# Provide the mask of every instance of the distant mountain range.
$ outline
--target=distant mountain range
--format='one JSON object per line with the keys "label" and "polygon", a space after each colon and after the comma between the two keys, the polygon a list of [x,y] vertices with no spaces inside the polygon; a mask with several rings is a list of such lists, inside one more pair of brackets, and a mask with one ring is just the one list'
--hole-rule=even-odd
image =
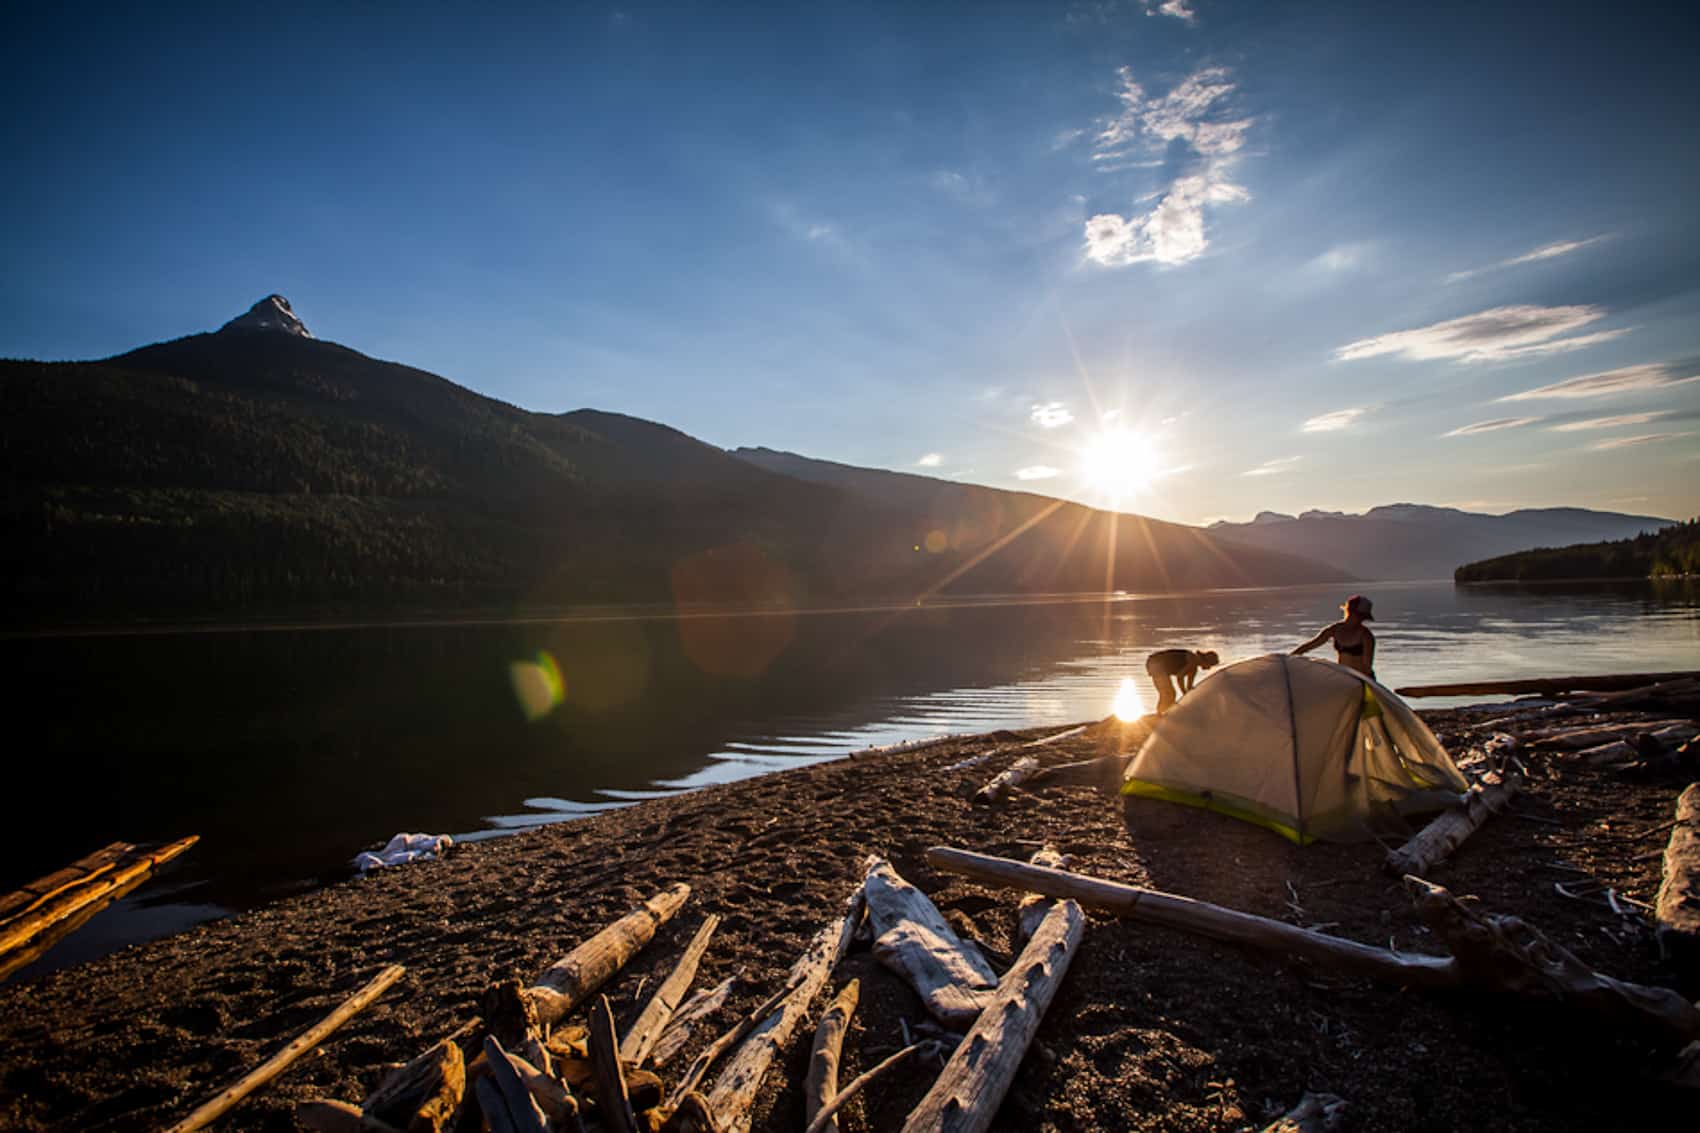
{"label": "distant mountain range", "polygon": [[1217,522],[1208,529],[1212,535],[1237,545],[1320,559],[1363,579],[1405,580],[1451,578],[1459,565],[1518,551],[1628,538],[1670,526],[1675,520],[1574,508],[1523,509],[1497,516],[1415,504],[1395,504],[1372,509],[1360,515],[1312,510],[1294,516],[1264,511],[1247,523]]}
{"label": "distant mountain range", "polygon": [[636,602],[818,605],[848,598],[1194,588],[1343,580],[1345,567],[1235,542],[1192,528],[1030,495],[837,466],[761,451],[733,455],[658,423],[591,410],[555,415],[526,412],[429,373],[314,339],[281,296],[269,296],[223,328],[87,363],[0,362],[0,459],[8,472],[0,502],[0,569],[7,581],[1,615],[14,622],[86,617],[222,615],[344,605],[431,608]]}

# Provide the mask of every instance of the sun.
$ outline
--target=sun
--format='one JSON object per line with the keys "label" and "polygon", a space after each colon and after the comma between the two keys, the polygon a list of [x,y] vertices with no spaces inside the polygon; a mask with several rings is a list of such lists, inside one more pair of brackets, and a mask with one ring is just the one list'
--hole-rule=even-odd
{"label": "sun", "polygon": [[1087,486],[1115,500],[1136,497],[1147,491],[1162,474],[1162,458],[1154,439],[1143,433],[1126,429],[1115,429],[1100,433],[1089,440],[1081,454],[1080,476]]}

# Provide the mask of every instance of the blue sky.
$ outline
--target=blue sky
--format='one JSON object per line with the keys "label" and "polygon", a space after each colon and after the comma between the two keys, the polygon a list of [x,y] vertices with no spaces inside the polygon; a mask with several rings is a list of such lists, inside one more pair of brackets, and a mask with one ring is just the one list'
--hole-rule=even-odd
{"label": "blue sky", "polygon": [[[1314,507],[1354,510],[1402,499],[1488,510],[1571,504],[1689,518],[1699,511],[1700,244],[1700,25],[1671,4],[1380,4],[1130,0],[1079,4],[570,4],[485,11],[456,5],[13,7],[0,43],[1,138],[12,174],[0,181],[0,355],[91,358],[218,325],[267,292],[283,292],[317,336],[425,368],[535,411],[605,408],[665,422],[720,446],[765,445],[819,457],[1045,492],[1188,522]],[[1120,496],[1091,469],[1107,449]]]}

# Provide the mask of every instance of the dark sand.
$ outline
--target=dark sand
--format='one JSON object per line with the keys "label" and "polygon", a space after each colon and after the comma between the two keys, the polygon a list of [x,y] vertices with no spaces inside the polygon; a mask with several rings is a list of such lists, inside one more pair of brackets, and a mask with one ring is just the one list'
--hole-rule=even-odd
{"label": "dark sand", "polygon": [[[318,1096],[360,1101],[386,1062],[405,1060],[476,1013],[479,993],[496,976],[532,977],[568,948],[669,883],[689,881],[695,896],[609,990],[621,1026],[636,1014],[639,979],[651,991],[709,910],[725,916],[697,986],[744,974],[730,1002],[661,1073],[670,1082],[697,1048],[775,988],[810,936],[837,913],[871,852],[886,855],[954,921],[996,950],[1011,949],[1017,897],[932,872],[921,859],[926,847],[946,843],[1024,859],[1043,841],[1074,855],[1076,870],[1164,889],[1403,950],[1436,951],[1400,887],[1382,874],[1379,845],[1297,847],[1250,825],[1162,802],[1123,802],[1085,788],[1052,788],[991,808],[970,805],[971,791],[1011,760],[1007,732],[790,771],[457,849],[446,859],[351,881],[0,991],[0,1129],[151,1129],[171,1122],[264,1059],[391,961],[409,966],[403,983],[221,1123],[220,1128],[294,1130],[293,1103]],[[1349,1099],[1349,1130],[1645,1128],[1680,1099],[1651,1079],[1668,1052],[1553,1008],[1398,990],[1170,931],[1092,913],[1081,950],[996,1121],[998,1130],[1233,1130],[1258,1127],[1312,1089]],[[1484,828],[1432,878],[1496,911],[1522,915],[1605,973],[1677,987],[1647,928],[1553,890],[1582,874],[1551,868],[1556,860],[1584,869],[1629,897],[1651,902],[1677,783],[1639,783],[1568,760],[1541,759],[1530,795]],[[899,1020],[924,1017],[915,995],[875,963],[860,944],[834,979],[863,978],[862,1002],[846,1044],[844,1081],[902,1045]],[[848,1133],[895,1128],[929,1083],[933,1068],[914,1063],[875,1085],[846,1111]],[[800,1129],[806,1032],[757,1102],[756,1129]],[[1056,762],[1114,750],[1118,727],[1039,750]],[[1455,754],[1468,747],[1463,714],[1425,713]],[[996,751],[985,764],[950,771],[964,757]]]}

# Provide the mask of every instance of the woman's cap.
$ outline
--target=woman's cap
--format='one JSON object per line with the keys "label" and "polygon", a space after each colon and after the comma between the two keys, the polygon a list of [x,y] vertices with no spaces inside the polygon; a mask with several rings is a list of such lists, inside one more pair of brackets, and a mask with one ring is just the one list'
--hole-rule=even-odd
{"label": "woman's cap", "polygon": [[1360,595],[1354,595],[1349,597],[1343,605],[1343,609],[1349,614],[1355,612],[1361,614],[1363,620],[1374,620],[1372,612],[1372,604],[1371,600]]}

